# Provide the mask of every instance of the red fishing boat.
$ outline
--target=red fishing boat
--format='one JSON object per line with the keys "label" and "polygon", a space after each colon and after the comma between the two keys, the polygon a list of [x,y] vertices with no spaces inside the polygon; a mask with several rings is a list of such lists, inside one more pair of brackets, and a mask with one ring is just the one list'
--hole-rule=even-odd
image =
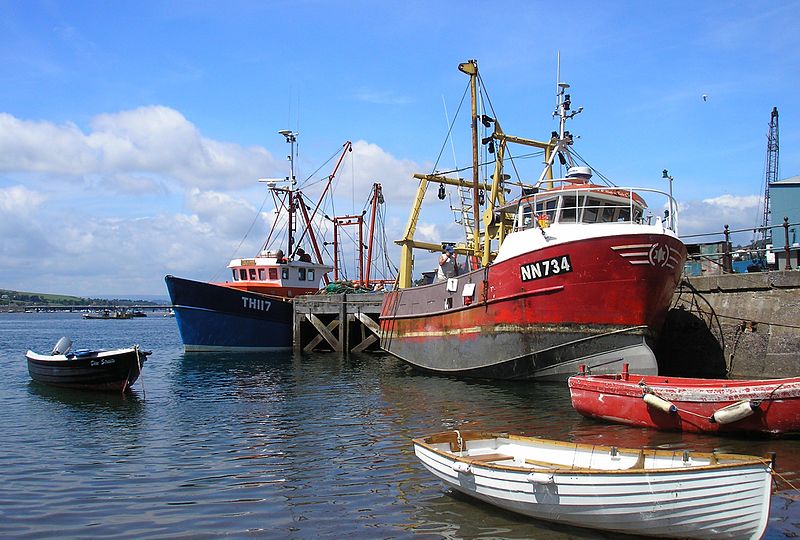
{"label": "red fishing boat", "polygon": [[699,432],[742,432],[778,434],[800,430],[800,377],[764,380],[701,379],[630,374],[624,369],[621,374],[611,375],[606,374],[590,375],[585,372],[568,379],[573,408],[584,416],[619,423],[665,430]]}
{"label": "red fishing boat", "polygon": [[[653,189],[620,187],[604,179],[601,184],[592,182],[595,170],[580,163],[572,147],[573,137],[564,125],[582,110],[572,111],[567,83],[558,83],[556,115],[560,124],[546,143],[504,133],[497,119],[477,112],[477,103],[492,103],[477,99],[478,65],[473,59],[458,68],[470,76],[472,103],[473,182],[441,174],[415,175],[421,182],[401,246],[400,287],[386,295],[381,314],[382,348],[421,370],[463,376],[508,379],[565,379],[584,363],[595,372],[619,373],[624,358],[639,373],[658,374],[658,366],[650,345],[663,324],[686,257],[686,248],[677,235],[675,202],[670,194]],[[413,238],[427,184],[440,183],[439,198],[443,200],[445,184],[461,189],[465,238],[464,242],[428,243]],[[412,249],[440,251],[451,246],[470,263],[462,272],[439,283],[412,288]],[[524,173],[525,161],[511,157],[510,144],[539,148],[544,161],[544,170]],[[495,164],[491,178],[480,179],[481,163]],[[652,211],[641,195],[645,192],[660,199]],[[478,124],[488,129],[479,145]],[[539,180],[525,183],[526,175]]]}

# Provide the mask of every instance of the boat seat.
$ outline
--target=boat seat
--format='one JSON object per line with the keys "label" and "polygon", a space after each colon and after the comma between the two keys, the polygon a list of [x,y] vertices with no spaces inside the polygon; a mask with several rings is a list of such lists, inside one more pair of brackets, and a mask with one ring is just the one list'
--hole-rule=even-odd
{"label": "boat seat", "polygon": [[465,456],[465,458],[471,461],[484,463],[486,462],[505,461],[514,459],[514,457],[508,455],[497,453],[489,453],[491,454],[475,455]]}
{"label": "boat seat", "polygon": [[[531,459],[526,459],[524,463],[536,466],[543,467],[549,469],[559,469],[582,470],[599,470],[596,468],[584,467],[561,464]],[[628,467],[622,468],[618,470],[639,469],[644,468],[645,455],[643,451],[639,451],[636,461]]]}
{"label": "boat seat", "polygon": [[536,466],[543,467],[549,469],[560,469],[583,470],[592,470],[589,468],[569,465],[543,461],[532,459],[525,459],[525,463]]}

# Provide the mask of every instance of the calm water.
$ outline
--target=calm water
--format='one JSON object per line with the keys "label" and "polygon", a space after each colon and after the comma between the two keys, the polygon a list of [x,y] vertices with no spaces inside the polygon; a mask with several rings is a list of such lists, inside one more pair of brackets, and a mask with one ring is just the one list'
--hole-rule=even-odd
{"label": "calm water", "polygon": [[[355,355],[345,358],[332,354],[184,355],[174,320],[156,314],[133,320],[82,320],[78,314],[0,314],[0,442],[0,537],[250,537],[297,538],[330,537],[388,538],[407,537],[612,538],[592,531],[533,522],[448,491],[416,462],[410,442],[411,437],[461,426],[522,432],[567,440],[632,446],[661,445],[666,447],[755,453],[778,452],[778,471],[793,484],[800,485],[800,439],[754,440],[665,433],[597,423],[580,417],[572,410],[566,385],[476,382],[421,375],[385,355]],[[126,397],[52,389],[30,382],[24,357],[27,348],[46,353],[63,334],[73,339],[75,348],[116,347],[138,343],[153,352],[132,395]],[[800,533],[800,517],[790,497],[774,497],[768,538]]]}

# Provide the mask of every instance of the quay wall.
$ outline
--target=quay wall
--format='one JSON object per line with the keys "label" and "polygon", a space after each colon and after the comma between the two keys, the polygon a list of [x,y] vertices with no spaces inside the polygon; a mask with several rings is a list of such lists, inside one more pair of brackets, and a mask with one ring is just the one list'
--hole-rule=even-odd
{"label": "quay wall", "polygon": [[732,274],[684,278],[673,299],[673,305],[655,351],[659,360],[660,370],[663,375],[742,378],[771,378],[800,376],[800,271],[790,271]]}

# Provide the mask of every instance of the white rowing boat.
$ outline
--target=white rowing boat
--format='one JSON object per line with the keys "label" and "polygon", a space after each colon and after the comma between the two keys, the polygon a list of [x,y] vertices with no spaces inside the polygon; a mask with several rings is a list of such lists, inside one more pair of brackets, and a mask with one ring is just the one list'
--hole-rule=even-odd
{"label": "white rowing boat", "polygon": [[506,434],[468,431],[448,431],[413,440],[414,450],[424,466],[453,489],[508,510],[539,519],[571,525],[624,533],[666,537],[758,539],[764,533],[769,513],[772,464],[769,458],[730,454],[619,448],[611,446],[586,445]]}

